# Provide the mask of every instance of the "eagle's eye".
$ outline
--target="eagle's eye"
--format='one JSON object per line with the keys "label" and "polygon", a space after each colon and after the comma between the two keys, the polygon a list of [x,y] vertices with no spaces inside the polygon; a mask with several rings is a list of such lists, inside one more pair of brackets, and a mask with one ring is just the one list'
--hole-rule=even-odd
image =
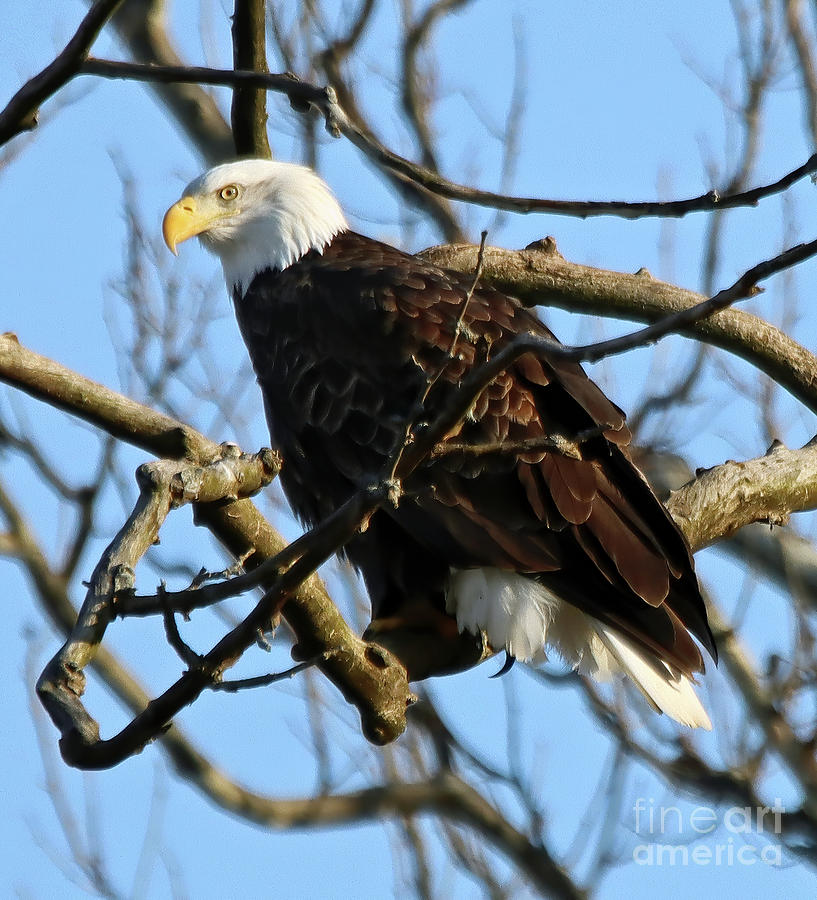
{"label": "eagle's eye", "polygon": [[223,201],[232,201],[236,199],[239,193],[238,185],[230,184],[220,189],[219,196]]}

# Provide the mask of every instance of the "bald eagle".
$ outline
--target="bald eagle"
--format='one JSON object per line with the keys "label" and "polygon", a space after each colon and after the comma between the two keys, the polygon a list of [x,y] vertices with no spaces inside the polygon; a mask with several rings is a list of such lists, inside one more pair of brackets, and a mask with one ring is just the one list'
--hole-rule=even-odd
{"label": "bald eagle", "polygon": [[[482,392],[448,444],[415,469],[397,506],[381,509],[344,550],[363,577],[373,606],[369,634],[382,641],[397,628],[455,641],[487,640],[490,648],[523,660],[542,660],[550,648],[579,670],[604,681],[617,672],[628,675],[654,708],[687,726],[712,728],[692,683],[705,666],[696,639],[715,658],[716,650],[685,539],[626,453],[630,437],[624,415],[576,365],[530,353],[515,361]],[[194,235],[219,258],[262,393],[272,440],[283,454],[282,486],[297,516],[310,527],[321,521],[381,472],[403,440],[421,399],[429,422],[467,373],[523,333],[553,337],[540,320],[512,297],[485,286],[472,287],[472,276],[446,270],[351,230],[330,188],[310,169],[281,162],[249,159],[218,166],[194,180],[165,215],[162,232],[170,250]],[[457,667],[451,660],[421,675]]]}

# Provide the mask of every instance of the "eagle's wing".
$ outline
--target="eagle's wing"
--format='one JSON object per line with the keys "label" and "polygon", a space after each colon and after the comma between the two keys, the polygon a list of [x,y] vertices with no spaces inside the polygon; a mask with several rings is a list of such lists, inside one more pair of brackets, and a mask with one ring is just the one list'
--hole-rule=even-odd
{"label": "eagle's wing", "polygon": [[[415,497],[392,514],[416,539],[440,550],[455,568],[485,567],[533,575],[556,595],[610,625],[687,673],[703,668],[701,656],[687,629],[716,654],[688,548],[679,530],[625,451],[630,437],[623,414],[575,364],[528,353],[497,378],[477,400],[469,416],[409,484],[420,483]],[[415,343],[411,354],[430,378],[443,371],[428,396],[426,416],[443,406],[451,389],[472,368],[521,333],[531,332],[553,339],[552,333],[514,300],[493,290],[474,290],[463,315],[464,332],[456,339],[455,359],[446,361],[470,282],[446,272],[442,283],[429,271],[425,285],[396,285],[392,302]],[[422,329],[409,325],[422,320]]]}

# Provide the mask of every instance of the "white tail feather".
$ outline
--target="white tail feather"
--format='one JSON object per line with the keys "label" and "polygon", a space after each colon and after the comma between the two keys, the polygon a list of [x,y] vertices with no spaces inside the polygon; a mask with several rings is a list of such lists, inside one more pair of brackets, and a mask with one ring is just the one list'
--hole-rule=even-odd
{"label": "white tail feather", "polygon": [[686,726],[711,730],[711,722],[695,692],[690,678],[657,660],[623,635],[558,598],[542,585],[526,576],[486,567],[466,570],[452,570],[446,602],[448,611],[456,614],[459,629],[477,633],[482,629],[494,650],[504,649],[519,660],[542,660],[545,646],[553,649],[575,668],[599,681],[608,681],[613,674],[622,673],[628,675],[653,707]]}
{"label": "white tail feather", "polygon": [[622,669],[655,707],[683,725],[711,730],[711,722],[694,690],[690,679],[682,673],[672,670],[668,665],[648,656],[629,640],[601,623],[594,622],[594,627],[602,641]]}

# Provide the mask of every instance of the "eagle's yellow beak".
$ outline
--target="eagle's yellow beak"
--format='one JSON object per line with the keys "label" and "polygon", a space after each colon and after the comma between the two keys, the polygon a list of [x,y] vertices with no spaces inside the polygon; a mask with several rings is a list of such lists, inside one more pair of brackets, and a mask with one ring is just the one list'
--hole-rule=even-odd
{"label": "eagle's yellow beak", "polygon": [[170,250],[178,256],[177,245],[188,239],[205,231],[213,221],[213,216],[200,208],[195,197],[185,196],[167,210],[162,223],[162,231],[165,242]]}

